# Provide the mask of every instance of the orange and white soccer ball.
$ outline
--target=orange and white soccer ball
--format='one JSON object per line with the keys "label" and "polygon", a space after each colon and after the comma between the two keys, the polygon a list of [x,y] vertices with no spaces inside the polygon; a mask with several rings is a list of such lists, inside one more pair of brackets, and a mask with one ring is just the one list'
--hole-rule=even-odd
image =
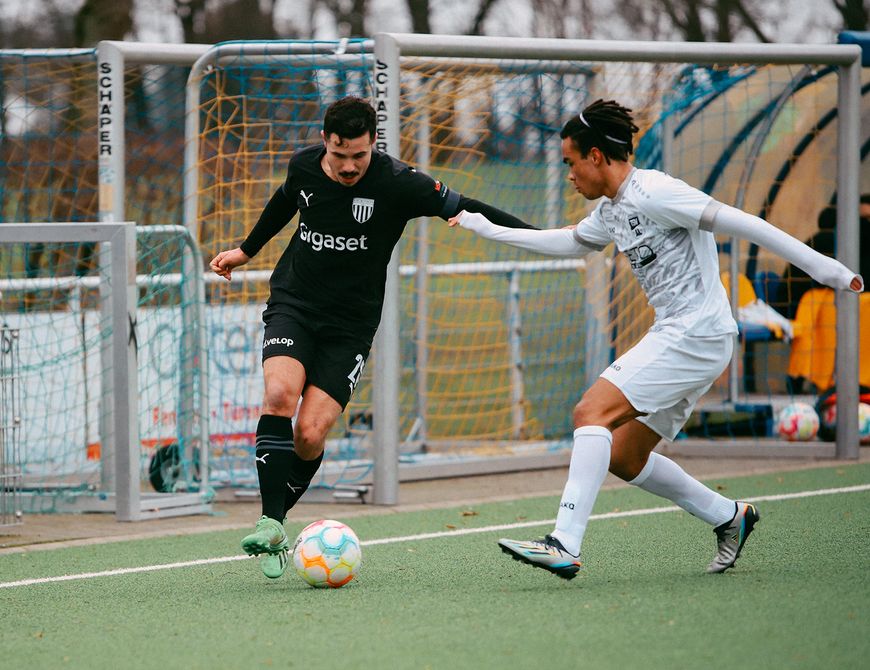
{"label": "orange and white soccer ball", "polygon": [[298,536],[293,547],[293,560],[297,574],[310,585],[319,588],[338,588],[350,582],[357,574],[362,562],[360,542],[357,536],[351,528],[341,522],[333,520],[319,520],[305,527]]}
{"label": "orange and white soccer ball", "polygon": [[800,402],[794,402],[784,407],[780,412],[777,420],[776,431],[779,436],[790,441],[807,441],[812,440],[817,436],[820,424],[819,417],[814,408],[808,404]]}

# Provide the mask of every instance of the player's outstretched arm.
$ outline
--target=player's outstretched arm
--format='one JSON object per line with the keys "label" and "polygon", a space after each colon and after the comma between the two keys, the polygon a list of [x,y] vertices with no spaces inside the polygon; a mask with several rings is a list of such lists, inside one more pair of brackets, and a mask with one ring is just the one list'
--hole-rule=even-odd
{"label": "player's outstretched arm", "polygon": [[514,216],[496,207],[466,196],[461,194],[455,212],[459,213],[463,210],[473,213],[480,213],[496,225],[509,228],[538,230],[537,227],[529,224]]}
{"label": "player's outstretched arm", "polygon": [[463,211],[448,220],[451,227],[458,225],[474,232],[481,237],[505,243],[512,246],[551,256],[580,257],[597,250],[578,241],[574,234],[574,228],[564,228],[543,230],[508,228],[494,224],[482,214]]}
{"label": "player's outstretched arm", "polygon": [[232,270],[247,263],[251,258],[239,248],[234,249],[221,252],[210,262],[210,267],[215,273],[229,281],[231,277]]}
{"label": "player's outstretched arm", "polygon": [[864,285],[862,277],[834,259],[821,254],[798,240],[760,218],[749,214],[733,207],[721,203],[713,218],[712,232],[735,236],[757,244],[775,253],[791,263],[802,269],[818,282],[836,289],[863,292]]}

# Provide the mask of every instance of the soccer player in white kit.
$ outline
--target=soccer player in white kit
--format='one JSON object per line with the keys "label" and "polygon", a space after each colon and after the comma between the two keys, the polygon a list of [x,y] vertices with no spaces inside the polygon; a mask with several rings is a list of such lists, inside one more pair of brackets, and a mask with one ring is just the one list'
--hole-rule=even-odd
{"label": "soccer player in white kit", "polygon": [[605,369],[573,409],[573,452],[553,532],[536,541],[499,540],[500,549],[518,560],[571,580],[578,572],[581,545],[593,504],[608,470],[632,485],[668,499],[714,527],[718,550],[706,570],[718,574],[733,566],[760,515],[754,504],[728,499],[692,478],[676,463],[653,450],[662,438],[674,440],[698,401],[725,369],[731,359],[737,328],[720,276],[714,233],[737,236],[767,248],[805,270],[815,280],[839,290],[863,291],[863,279],[835,260],[822,255],[759,218],[719,202],[708,195],[657,170],[636,169],[629,161],[637,128],[629,110],[613,101],[597,100],[567,122],[561,132],[563,159],[575,189],[589,200],[601,198],[593,212],[574,226],[547,230],[504,228],[478,213],[462,212],[449,221],[484,237],[547,255],[577,257],[601,250],[612,241],[625,254],[655,313],[654,325],[639,342]]}

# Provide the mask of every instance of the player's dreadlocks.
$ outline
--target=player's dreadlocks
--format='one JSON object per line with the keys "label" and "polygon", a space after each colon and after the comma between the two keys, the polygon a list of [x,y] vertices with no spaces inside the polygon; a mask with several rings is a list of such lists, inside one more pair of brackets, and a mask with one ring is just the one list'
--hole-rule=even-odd
{"label": "player's dreadlocks", "polygon": [[586,158],[592,147],[596,147],[602,152],[609,163],[610,159],[626,161],[633,152],[633,134],[639,130],[633,121],[631,114],[632,110],[625,107],[612,100],[608,101],[598,99],[568,121],[559,134],[562,139],[571,138],[581,155]]}

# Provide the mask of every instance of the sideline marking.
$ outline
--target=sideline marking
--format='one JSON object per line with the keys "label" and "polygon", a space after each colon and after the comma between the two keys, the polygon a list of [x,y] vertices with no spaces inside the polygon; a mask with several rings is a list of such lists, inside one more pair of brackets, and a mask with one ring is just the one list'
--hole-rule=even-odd
{"label": "sideline marking", "polygon": [[[118,569],[96,572],[82,573],[52,577],[28,579],[9,582],[0,582],[0,588],[12,588],[33,585],[157,571],[232,562],[252,558],[246,555],[230,556],[154,565]],[[362,541],[361,546],[371,546],[466,535],[546,525],[552,524],[554,520],[548,519],[426,533]],[[854,486],[813,490],[800,492],[750,497],[741,500],[752,502],[777,501],[828,495],[860,492],[870,490],[870,483]],[[678,506],[667,506],[590,515],[590,521],[641,516],[678,511],[682,511]]]}

